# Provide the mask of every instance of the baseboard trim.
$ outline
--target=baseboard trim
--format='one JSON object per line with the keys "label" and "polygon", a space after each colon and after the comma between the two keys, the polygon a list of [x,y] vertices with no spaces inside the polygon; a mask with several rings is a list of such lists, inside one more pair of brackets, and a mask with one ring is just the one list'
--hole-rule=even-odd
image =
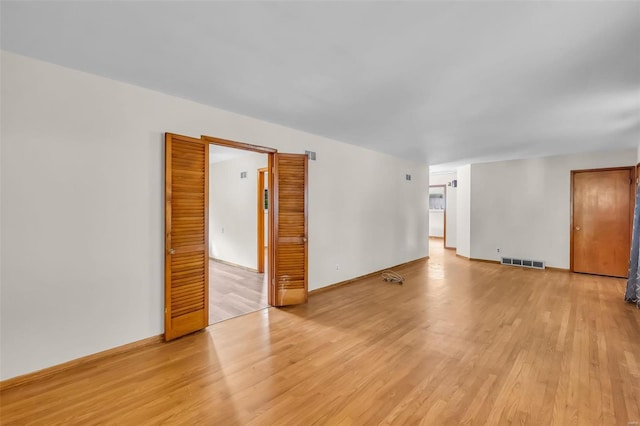
{"label": "baseboard trim", "polygon": [[323,287],[309,291],[308,294],[310,296],[319,294],[327,291],[334,290],[338,288],[355,282],[364,279],[380,274],[384,271],[391,269],[396,269],[404,267],[422,261],[428,260],[430,256],[426,256],[421,258],[386,268],[373,272],[360,276],[347,280],[336,283]]}
{"label": "baseboard trim", "polygon": [[451,247],[445,246],[444,248],[448,250],[456,250],[456,247]]}
{"label": "baseboard trim", "polygon": [[258,273],[257,269],[252,268],[242,265],[237,264],[223,260],[217,258],[211,257],[209,257],[210,260],[224,264],[246,270],[251,272]]}
{"label": "baseboard trim", "polygon": [[82,357],[60,364],[56,365],[40,370],[11,378],[0,382],[0,392],[12,388],[43,379],[48,377],[65,371],[88,363],[103,360],[107,358],[134,350],[160,343],[164,341],[164,335],[157,335],[103,351]]}
{"label": "baseboard trim", "polygon": [[500,261],[494,260],[485,259],[475,258],[469,258],[470,261],[474,261],[479,262],[496,264],[500,264]]}
{"label": "baseboard trim", "polygon": [[[472,261],[495,264],[501,264],[501,262],[497,260],[493,260],[476,258],[469,258],[465,256],[457,254],[455,255],[459,257],[470,261]],[[572,272],[570,269],[546,266],[545,269],[546,270],[556,271],[561,272]],[[529,268],[524,268],[527,269],[531,269]],[[535,269],[537,268],[532,268]]]}
{"label": "baseboard trim", "polygon": [[563,268],[553,267],[545,266],[545,269],[553,271],[564,272],[572,272],[571,270],[567,268]]}
{"label": "baseboard trim", "polygon": [[494,260],[484,259],[476,258],[472,258],[461,255],[456,253],[456,256],[466,260],[471,261],[487,263],[496,264],[500,264],[500,261]]}

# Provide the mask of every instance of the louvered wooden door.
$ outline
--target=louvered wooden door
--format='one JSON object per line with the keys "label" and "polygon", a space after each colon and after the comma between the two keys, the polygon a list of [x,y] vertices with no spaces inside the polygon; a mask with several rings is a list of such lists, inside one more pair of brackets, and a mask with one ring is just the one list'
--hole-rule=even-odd
{"label": "louvered wooden door", "polygon": [[296,154],[274,154],[273,163],[273,247],[274,257],[270,260],[273,270],[270,295],[270,303],[274,306],[279,306],[306,303],[308,291],[307,279],[307,156]]}
{"label": "louvered wooden door", "polygon": [[208,155],[208,144],[198,139],[167,133],[165,139],[165,309],[165,339],[170,340],[207,327],[208,323]]}

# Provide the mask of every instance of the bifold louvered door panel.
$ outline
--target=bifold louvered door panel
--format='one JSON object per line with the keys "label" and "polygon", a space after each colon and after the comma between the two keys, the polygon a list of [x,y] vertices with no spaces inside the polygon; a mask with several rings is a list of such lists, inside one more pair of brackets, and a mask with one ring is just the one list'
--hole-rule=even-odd
{"label": "bifold louvered door panel", "polygon": [[305,303],[307,299],[307,156],[296,154],[274,154],[273,209],[274,221],[273,230],[274,258],[271,264],[274,269],[271,296],[271,305],[280,306]]}
{"label": "bifold louvered door panel", "polygon": [[204,328],[208,325],[208,154],[208,145],[197,139],[167,133],[165,140],[166,163],[165,168],[165,339],[170,340]]}

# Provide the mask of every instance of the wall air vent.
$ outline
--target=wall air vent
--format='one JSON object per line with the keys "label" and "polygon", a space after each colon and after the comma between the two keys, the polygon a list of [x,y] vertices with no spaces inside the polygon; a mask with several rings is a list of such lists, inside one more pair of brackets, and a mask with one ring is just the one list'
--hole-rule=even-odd
{"label": "wall air vent", "polygon": [[518,266],[523,267],[538,269],[545,269],[545,265],[544,261],[531,260],[527,259],[508,258],[502,257],[501,260],[501,264],[506,265]]}

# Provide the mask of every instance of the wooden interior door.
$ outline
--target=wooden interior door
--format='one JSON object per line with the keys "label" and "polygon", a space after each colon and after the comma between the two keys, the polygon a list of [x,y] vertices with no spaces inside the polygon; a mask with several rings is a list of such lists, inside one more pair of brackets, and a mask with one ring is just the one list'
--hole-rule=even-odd
{"label": "wooden interior door", "polygon": [[165,137],[165,331],[165,340],[170,340],[207,327],[209,318],[208,307],[208,192],[209,181],[208,170],[209,144],[198,139],[167,133]]}
{"label": "wooden interior door", "polygon": [[261,168],[257,170],[257,273],[264,273],[265,269],[265,243],[269,238],[265,239],[265,215],[268,211],[265,207],[265,190],[267,189],[265,183],[265,178],[268,168]]}
{"label": "wooden interior door", "polygon": [[624,168],[577,171],[572,171],[572,228],[571,233],[572,247],[571,269],[575,272],[622,277],[626,277],[628,273],[635,189],[634,184],[634,167]]}
{"label": "wooden interior door", "polygon": [[298,154],[284,154],[276,153],[273,158],[273,172],[270,184],[272,195],[271,215],[273,235],[270,239],[274,245],[269,251],[273,254],[269,261],[273,271],[271,283],[270,304],[274,306],[282,306],[295,304],[306,303],[308,296],[307,269],[308,250],[307,231],[308,198],[307,181],[307,156]]}

